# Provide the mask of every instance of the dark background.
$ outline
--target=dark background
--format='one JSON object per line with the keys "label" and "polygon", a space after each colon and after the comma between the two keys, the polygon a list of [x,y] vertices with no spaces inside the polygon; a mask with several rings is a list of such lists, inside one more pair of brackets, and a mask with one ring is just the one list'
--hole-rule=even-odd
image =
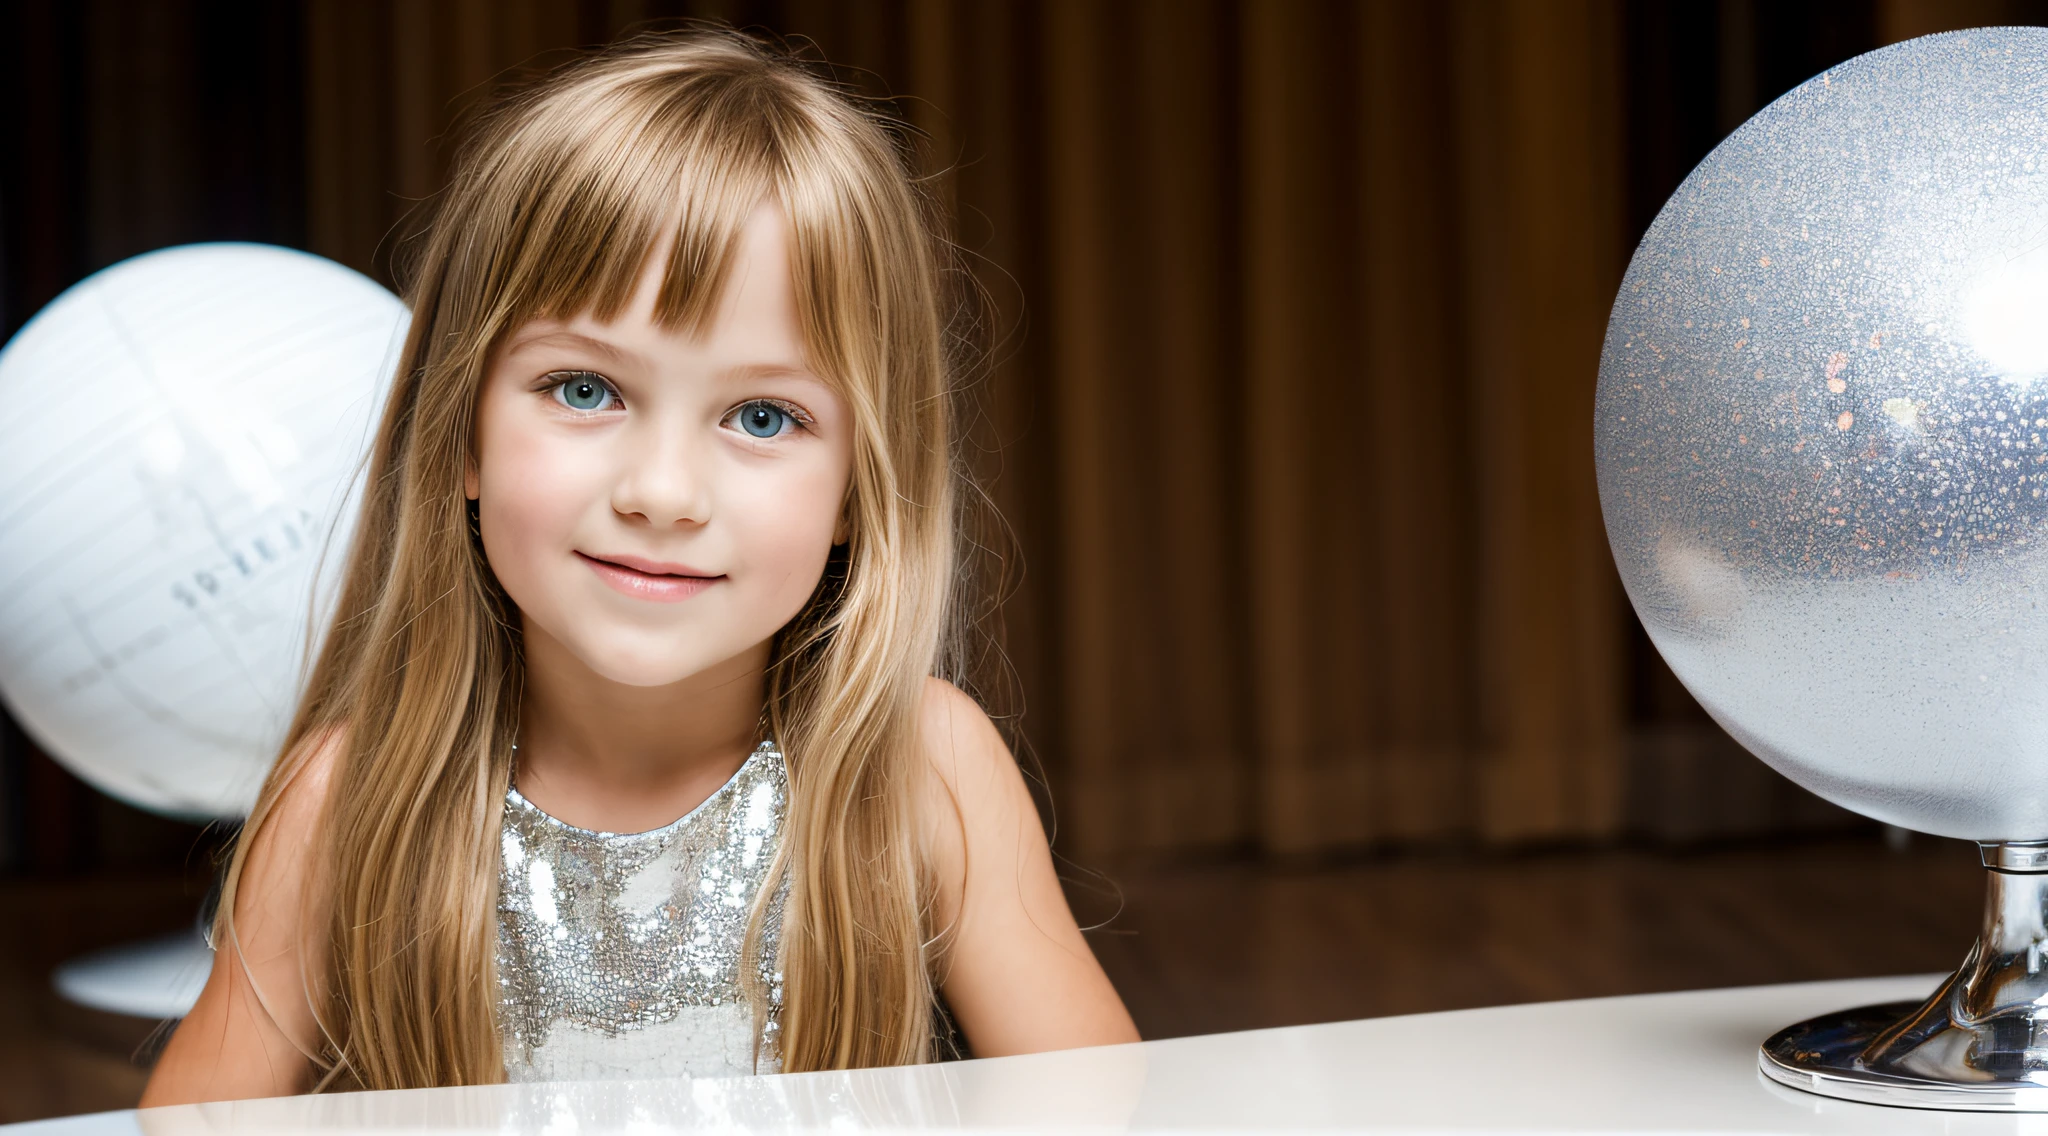
{"label": "dark background", "polygon": [[[444,171],[449,123],[501,80],[628,32],[708,17],[792,39],[916,127],[924,164],[990,300],[992,363],[970,388],[970,457],[1016,535],[997,630],[1015,682],[989,684],[990,702],[1040,768],[1096,946],[1150,1036],[1491,1002],[1937,967],[1963,947],[1975,901],[1968,857],[1934,841],[1872,874],[1877,829],[1772,775],[1714,727],[1655,657],[1612,576],[1592,482],[1590,406],[1605,312],[1634,243],[1676,184],[1727,132],[1780,93],[1844,58],[1919,34],[1986,24],[2048,22],[2048,2],[1900,0],[914,0],[661,3],[653,0],[13,0],[0,6],[0,316],[6,335],[89,272],[162,245],[233,238],[304,247],[389,282],[390,233]],[[188,918],[223,834],[141,813],[96,792],[0,719],[0,892],[40,932],[0,955],[0,1059],[41,1102],[0,1120],[123,1103],[140,1084],[131,1062],[37,1066],[49,1035],[126,1054],[135,1038],[53,1002],[15,1013],[56,958]]]}

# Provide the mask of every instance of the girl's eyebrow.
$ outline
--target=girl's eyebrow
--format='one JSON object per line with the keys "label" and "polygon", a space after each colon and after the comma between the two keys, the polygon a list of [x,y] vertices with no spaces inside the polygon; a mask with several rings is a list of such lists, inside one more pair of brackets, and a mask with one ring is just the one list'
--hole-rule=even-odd
{"label": "girl's eyebrow", "polygon": [[515,335],[506,350],[506,355],[514,354],[528,349],[545,346],[569,346],[584,349],[619,362],[629,361],[637,357],[607,341],[573,331],[559,329]]}
{"label": "girl's eyebrow", "polygon": [[821,378],[813,372],[799,365],[772,363],[743,363],[729,367],[720,372],[719,377],[727,381],[745,381],[772,378],[789,378],[823,382]]}

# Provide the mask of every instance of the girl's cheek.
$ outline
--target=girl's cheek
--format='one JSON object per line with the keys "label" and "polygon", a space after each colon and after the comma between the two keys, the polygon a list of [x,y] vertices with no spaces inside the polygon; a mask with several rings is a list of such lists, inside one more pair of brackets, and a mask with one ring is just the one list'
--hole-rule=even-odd
{"label": "girl's cheek", "polygon": [[589,462],[578,463],[559,442],[537,432],[520,430],[517,423],[502,423],[486,440],[482,465],[482,507],[486,557],[507,593],[524,609],[539,601],[537,576],[573,544],[574,523],[591,491]]}
{"label": "girl's cheek", "polygon": [[829,555],[846,478],[826,465],[769,491],[744,511],[757,522],[751,541],[766,561],[773,563],[770,575],[776,582],[776,609],[787,608],[786,617],[793,617],[815,589]]}

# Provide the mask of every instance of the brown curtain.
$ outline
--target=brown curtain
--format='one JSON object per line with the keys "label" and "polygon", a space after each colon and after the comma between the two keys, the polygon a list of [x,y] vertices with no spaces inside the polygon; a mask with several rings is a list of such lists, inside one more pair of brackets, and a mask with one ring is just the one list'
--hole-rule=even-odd
{"label": "brown curtain", "polygon": [[[1886,42],[1967,25],[2048,22],[2048,0],[733,0],[291,0],[246,5],[186,0],[18,0],[0,9],[0,323],[10,329],[83,274],[143,250],[192,240],[247,239],[302,245],[385,277],[394,222],[441,181],[449,123],[509,68],[543,64],[636,27],[707,17],[808,41],[924,133],[929,170],[994,308],[995,365],[971,386],[971,457],[1018,537],[1000,622],[1023,696],[1019,733],[1045,764],[1064,848],[1080,856],[1227,848],[1291,855],[1365,846],[1599,839],[1622,831],[1675,839],[1836,826],[1848,819],[1774,776],[1717,730],[1658,661],[1615,589],[1594,509],[1587,416],[1602,320],[1630,239],[1712,144],[1766,101],[1825,66]],[[0,719],[0,866],[114,863],[110,842],[147,821],[87,792]]]}
{"label": "brown curtain", "polygon": [[1592,383],[1608,304],[1624,261],[1614,0],[1423,3],[955,2],[727,5],[323,1],[308,9],[308,240],[314,250],[374,271],[393,221],[438,182],[447,122],[501,70],[668,15],[722,18],[812,40],[921,127],[959,233],[995,303],[999,363],[977,390],[976,461],[1021,544],[1024,573],[1002,614],[1026,706],[1021,729],[1045,763],[1066,847],[1086,856],[1239,845],[1288,854],[1384,843],[1600,838],[1622,823],[1623,611],[1602,535],[1589,457]]}

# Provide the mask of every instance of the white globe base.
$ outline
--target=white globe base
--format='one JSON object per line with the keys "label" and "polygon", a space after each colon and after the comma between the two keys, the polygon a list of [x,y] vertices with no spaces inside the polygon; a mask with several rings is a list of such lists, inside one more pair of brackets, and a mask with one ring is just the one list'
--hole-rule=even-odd
{"label": "white globe base", "polygon": [[53,987],[67,1000],[95,1010],[149,1019],[180,1019],[190,1011],[206,981],[213,962],[213,952],[197,928],[95,952],[62,964],[52,974]]}

